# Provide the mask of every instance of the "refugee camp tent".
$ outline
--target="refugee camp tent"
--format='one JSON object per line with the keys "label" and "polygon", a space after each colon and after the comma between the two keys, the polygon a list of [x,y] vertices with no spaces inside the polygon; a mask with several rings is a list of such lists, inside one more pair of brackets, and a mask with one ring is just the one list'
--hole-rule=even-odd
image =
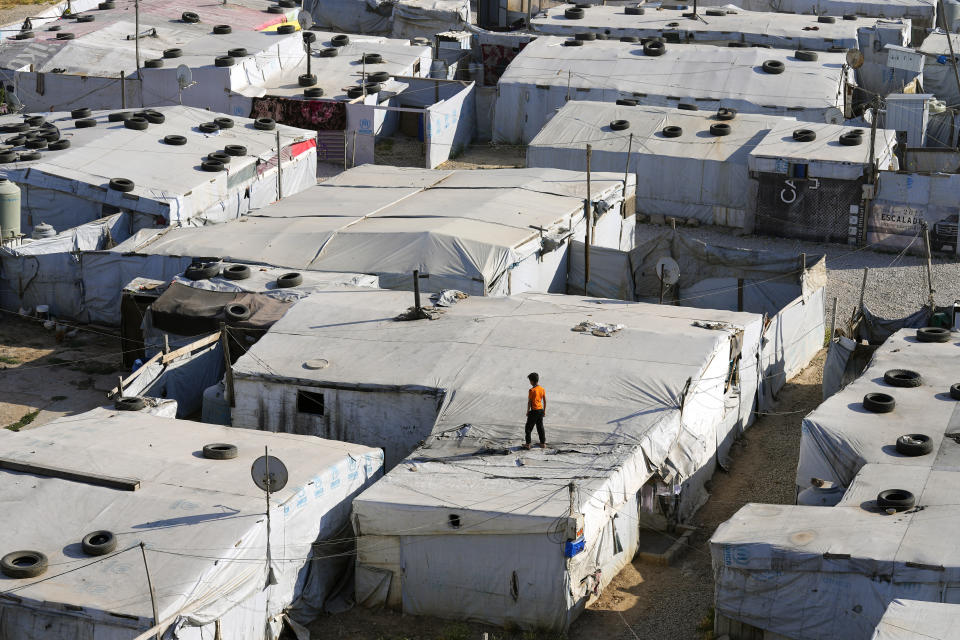
{"label": "refugee camp tent", "polygon": [[937,602],[953,601],[951,586],[960,567],[951,533],[960,521],[954,494],[960,486],[960,454],[950,384],[958,377],[957,346],[947,329],[937,334],[928,329],[898,331],[877,349],[862,376],[828,399],[803,420],[797,476],[798,489],[809,486],[840,487],[842,497],[835,507],[749,504],[718,528],[710,543],[716,579],[716,632],[742,637],[770,634],[797,640],[854,640],[871,638],[888,605],[897,598]]}
{"label": "refugee camp tent", "polygon": [[[0,116],[0,127],[12,132],[7,143],[19,145],[10,151],[16,157],[0,166],[0,175],[18,184],[21,190],[21,232],[28,233],[42,221],[60,232],[122,210],[143,215],[159,226],[199,225],[233,219],[316,183],[316,147],[314,131],[281,126],[273,130],[259,130],[249,118],[230,118],[214,132],[204,132],[198,127],[213,120],[213,115],[203,109],[177,106],[149,110],[150,120],[143,129],[128,128],[120,117],[101,110],[78,118],[67,112],[28,116],[45,120],[24,133],[18,130],[31,126],[19,115]],[[202,165],[210,153],[221,153],[230,151],[222,171],[206,171]],[[128,179],[132,184],[112,185],[112,179]],[[33,131],[40,139],[22,139]],[[128,110],[122,117],[132,117],[136,110]]]}
{"label": "refugee camp tent", "polygon": [[[591,140],[591,169],[604,171],[629,170],[637,175],[637,213],[671,217],[751,230],[757,227],[772,229],[772,224],[757,219],[757,208],[770,200],[767,182],[783,176],[762,176],[758,182],[755,166],[769,172],[786,172],[792,165],[811,164],[811,177],[836,176],[839,181],[830,186],[847,187],[859,203],[863,178],[870,166],[869,142],[853,147],[842,147],[835,141],[851,128],[837,125],[805,123],[775,115],[735,114],[582,101],[566,102],[533,140],[527,150],[527,166],[585,170],[586,160],[582,140]],[[877,130],[872,167],[897,166],[893,151],[895,131]],[[845,240],[850,215],[849,204],[836,204],[833,212],[823,203],[821,217],[834,213],[834,225],[843,228]],[[800,128],[812,132],[819,142],[797,142],[792,133]],[[763,165],[758,157],[786,157],[791,164]],[[782,235],[773,227],[772,235]]]}
{"label": "refugee camp tent", "polygon": [[[863,19],[843,20],[825,24],[818,21],[817,16],[774,13],[767,9],[763,11],[738,10],[731,8],[701,10],[695,18],[687,8],[668,6],[647,9],[640,15],[627,11],[629,5],[616,6],[598,4],[584,8],[582,17],[566,17],[566,6],[556,6],[531,19],[531,30],[546,35],[573,37],[578,33],[602,34],[610,38],[633,37],[640,38],[663,37],[669,42],[707,44],[726,46],[730,43],[758,44],[783,49],[827,51],[832,47],[853,48],[857,46],[857,29],[873,21]],[[909,34],[909,22],[904,29]]]}
{"label": "refugee camp tent", "polygon": [[866,227],[866,242],[873,246],[879,246],[905,252],[921,253],[925,252],[921,223],[925,221],[928,225],[931,251],[951,255],[960,254],[960,203],[955,195],[960,191],[960,173],[940,173],[896,172],[880,171],[877,193],[871,204]]}
{"label": "refugee camp tent", "polygon": [[[114,252],[158,256],[221,256],[228,261],[301,270],[376,274],[385,288],[412,288],[412,272],[419,269],[421,288],[427,291],[455,288],[473,295],[507,294],[530,290],[561,292],[565,289],[567,246],[571,237],[584,236],[584,201],[587,194],[586,176],[582,173],[542,169],[514,169],[481,171],[433,170],[366,165],[345,172],[301,194],[232,223],[193,229],[143,230],[114,248]],[[594,243],[615,248],[632,246],[634,222],[632,214],[633,176],[628,177],[625,200],[623,174],[594,173],[591,182],[591,198],[594,204]]]}
{"label": "refugee camp tent", "polygon": [[[895,449],[897,438],[908,433],[923,433],[930,436],[935,451],[944,437],[944,428],[950,423],[955,405],[948,392],[953,381],[960,378],[960,368],[956,363],[956,347],[951,343],[923,343],[916,340],[916,329],[902,329],[886,340],[874,354],[872,361],[860,377],[830,398],[804,418],[796,482],[799,489],[808,487],[813,476],[845,487],[849,486],[862,465],[868,463],[891,463],[891,457],[899,465],[930,465],[929,457],[908,458],[897,455]],[[923,382],[916,388],[895,388],[884,382],[884,373],[895,369],[905,369],[919,372]],[[864,395],[879,392],[893,396],[896,406],[894,412],[879,414],[870,412],[862,407]]]}
{"label": "refugee camp tent", "polygon": [[814,139],[798,134],[795,126],[783,121],[768,132],[750,152],[749,168],[757,183],[756,218],[755,230],[763,234],[817,241],[856,243],[867,220],[863,205],[865,190],[875,183],[875,174],[879,169],[896,170],[898,165],[894,151],[896,144],[896,132],[889,129],[868,130],[830,125],[803,124],[801,128],[814,133]]}
{"label": "refugee camp tent", "polygon": [[[292,28],[297,29],[297,7],[273,9],[253,0],[202,5],[185,0],[143,0],[139,2],[139,29],[149,37],[133,38],[136,27],[133,13],[126,4],[95,3],[82,13],[75,2],[71,13],[55,20],[38,20],[31,31],[16,33],[18,39],[6,38],[0,48],[0,73],[28,110],[55,111],[85,107],[93,109],[116,109],[130,105],[149,106],[184,104],[247,117],[250,108],[234,110],[228,90],[240,91],[277,72],[303,55],[301,34],[278,30],[278,26],[292,21]],[[178,67],[183,64],[192,70],[192,82],[178,82]]]}
{"label": "refugee camp tent", "polygon": [[[134,638],[143,633],[194,640],[215,636],[253,640],[278,639],[288,617],[308,623],[333,596],[346,567],[337,546],[316,544],[342,535],[352,497],[380,475],[383,454],[377,449],[295,435],[262,433],[157,417],[141,412],[98,409],[55,421],[36,430],[0,433],[0,451],[5,461],[0,488],[3,503],[18,505],[17,517],[3,519],[3,554],[26,549],[44,554],[48,568],[31,578],[0,576],[0,584],[7,596],[0,604],[0,638]],[[251,465],[266,449],[285,464],[290,480],[270,495],[270,525],[265,517],[265,493],[251,481]],[[111,531],[116,549],[101,546],[93,550],[106,555],[89,555],[80,545],[87,533]],[[235,447],[233,459],[206,458],[203,448],[216,442]]]}
{"label": "refugee camp tent", "polygon": [[842,120],[847,112],[846,96],[852,76],[842,53],[819,52],[817,61],[798,60],[793,52],[759,48],[725,48],[702,45],[682,45],[666,44],[662,54],[645,54],[642,44],[605,40],[583,42],[583,46],[567,46],[562,38],[542,36],[526,45],[516,56],[500,78],[494,113],[493,140],[502,143],[529,143],[558,108],[571,100],[613,101],[629,98],[645,105],[676,107],[680,104],[692,104],[703,110],[716,111],[719,107],[731,108],[739,112],[790,116],[800,120],[819,123]]}
{"label": "refugee camp tent", "polygon": [[[850,16],[893,19],[900,18],[909,18],[918,33],[936,26],[937,2],[933,0],[780,0],[776,8],[777,12],[787,13],[821,15],[825,17],[834,17],[837,22]],[[735,0],[731,3],[726,0],[703,0],[699,7],[733,5],[753,11],[771,11],[771,5],[765,0]]]}
{"label": "refugee camp tent", "polygon": [[[703,484],[713,471],[717,454],[751,419],[757,380],[755,362],[763,322],[759,315],[529,293],[507,297],[469,298],[435,310],[434,320],[400,320],[413,298],[410,293],[347,291],[311,296],[293,307],[233,368],[237,400],[233,425],[381,442],[392,474],[354,501],[354,527],[358,537],[357,600],[365,605],[402,606],[403,612],[562,631],[634,555],[638,544],[637,513],[668,507],[674,520],[688,517],[706,497]],[[547,391],[547,450],[520,451],[528,372],[537,370]],[[582,535],[586,547],[565,559],[564,542]],[[595,323],[596,331],[575,331],[584,322]]]}
{"label": "refugee camp tent", "polygon": [[312,31],[316,40],[311,46],[310,70],[315,82],[307,87],[300,84],[300,76],[307,73],[306,55],[302,54],[297,63],[287,65],[283,71],[263,81],[261,90],[253,95],[248,111],[255,118],[268,117],[287,124],[318,130],[321,158],[346,167],[375,162],[374,145],[378,138],[396,135],[402,118],[413,118],[413,129],[425,146],[425,165],[431,169],[458,152],[472,139],[475,123],[472,83],[428,78],[431,68],[432,51],[429,46],[385,37]]}
{"label": "refugee camp tent", "polygon": [[[179,277],[196,258],[210,259],[210,255],[162,255],[128,250],[126,240],[133,230],[143,227],[133,222],[139,217],[123,213],[84,225],[50,238],[33,241],[19,247],[0,249],[0,275],[5,283],[0,289],[0,308],[16,311],[22,308],[31,312],[37,305],[47,305],[51,315],[60,318],[115,326],[121,323],[121,300],[125,286],[138,277],[167,284],[174,281],[184,283],[187,279]],[[276,278],[289,270],[271,270],[266,267],[252,268],[249,280],[225,282],[225,278],[216,277],[190,282],[189,286],[221,291],[246,291],[261,292],[281,300],[292,301],[314,290],[345,285],[356,286],[378,286],[376,277],[364,274],[309,272],[301,274],[303,284],[278,291]]]}
{"label": "refugee camp tent", "polygon": [[891,602],[877,627],[871,640],[948,640],[955,634],[960,622],[960,605],[954,604],[925,602],[906,599],[897,599]]}
{"label": "refugee camp tent", "polygon": [[923,68],[923,87],[925,91],[932,94],[951,107],[955,107],[960,101],[960,90],[957,86],[950,55],[951,44],[955,55],[960,51],[960,35],[951,33],[949,45],[945,33],[939,28],[928,34],[917,50],[924,57]]}
{"label": "refugee camp tent", "polygon": [[[631,251],[592,248],[590,252],[590,273],[588,293],[611,298],[762,314],[768,319],[763,331],[763,345],[756,365],[762,373],[757,400],[761,411],[771,410],[776,396],[785,383],[804,368],[823,346],[826,279],[826,261],[824,256],[762,250],[751,250],[710,245],[689,236],[680,230],[648,228],[641,235],[642,241]],[[584,292],[584,244],[575,241],[572,246],[567,293],[580,294]],[[666,280],[661,286],[660,269],[666,269]],[[670,282],[671,274],[676,276],[676,282]]]}
{"label": "refugee camp tent", "polygon": [[306,0],[302,7],[311,14],[316,26],[325,29],[354,33],[391,36],[395,38],[433,37],[437,33],[450,30],[463,30],[471,24],[469,0]]}

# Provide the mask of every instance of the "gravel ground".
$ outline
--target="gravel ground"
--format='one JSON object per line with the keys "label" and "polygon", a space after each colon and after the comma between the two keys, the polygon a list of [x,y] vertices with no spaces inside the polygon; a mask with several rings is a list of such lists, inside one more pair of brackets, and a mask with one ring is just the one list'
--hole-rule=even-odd
{"label": "gravel ground", "polygon": [[[683,227],[684,232],[705,242],[721,246],[784,251],[812,255],[825,254],[827,258],[828,283],[826,305],[828,320],[833,298],[838,298],[838,318],[849,318],[859,299],[864,267],[869,269],[864,301],[866,306],[876,314],[891,318],[905,317],[927,303],[927,283],[925,259],[917,255],[889,253],[857,248],[846,245],[821,243],[755,236],[737,236],[729,229],[717,227]],[[960,257],[947,258],[934,256],[933,261],[933,286],[937,304],[948,305],[960,298]],[[662,229],[659,225],[639,224],[637,237],[642,237],[645,228]]]}

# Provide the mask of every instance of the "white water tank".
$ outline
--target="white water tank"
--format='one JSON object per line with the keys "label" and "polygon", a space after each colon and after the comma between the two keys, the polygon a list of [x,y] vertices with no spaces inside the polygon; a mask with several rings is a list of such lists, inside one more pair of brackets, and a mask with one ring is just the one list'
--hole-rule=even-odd
{"label": "white water tank", "polygon": [[31,237],[36,240],[45,238],[54,237],[57,233],[53,226],[45,223],[46,222],[42,222],[35,226],[31,234]]}
{"label": "white water tank", "polygon": [[0,177],[0,237],[6,239],[20,235],[21,203],[21,192],[19,187],[13,182],[4,177]]}

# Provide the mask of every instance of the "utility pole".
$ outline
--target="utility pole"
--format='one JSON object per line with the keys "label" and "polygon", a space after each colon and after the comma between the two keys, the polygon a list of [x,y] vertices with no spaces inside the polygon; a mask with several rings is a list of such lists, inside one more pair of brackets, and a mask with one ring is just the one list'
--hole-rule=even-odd
{"label": "utility pole", "polygon": [[136,67],[139,77],[140,71],[140,48],[139,44],[140,34],[140,28],[139,0],[134,0],[135,16],[135,32],[134,36],[135,44],[135,49]]}
{"label": "utility pole", "polygon": [[947,43],[953,70],[958,89],[960,92],[960,74],[952,45],[951,32],[946,20],[946,13],[943,0],[939,0],[938,3],[937,11],[940,16]]}
{"label": "utility pole", "polygon": [[587,197],[584,206],[585,231],[584,276],[584,296],[589,295],[588,291],[590,276],[590,248],[591,238],[592,216],[591,177],[591,166],[592,146],[587,143],[586,150]]}
{"label": "utility pole", "polygon": [[932,265],[931,250],[928,225],[925,220],[921,220],[921,227],[924,239],[926,262],[926,268],[928,287],[928,304],[931,316],[935,312],[934,291],[932,283]]}

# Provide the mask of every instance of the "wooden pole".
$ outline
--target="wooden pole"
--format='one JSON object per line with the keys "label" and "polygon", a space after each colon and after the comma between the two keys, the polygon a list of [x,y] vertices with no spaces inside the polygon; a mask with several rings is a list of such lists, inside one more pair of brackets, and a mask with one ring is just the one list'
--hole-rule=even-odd
{"label": "wooden pole", "polygon": [[225,323],[220,322],[220,340],[223,353],[225,368],[225,391],[229,404],[231,408],[235,407],[235,402],[234,381],[232,368],[229,349],[229,343],[227,331]]}
{"label": "wooden pole", "polygon": [[[142,555],[150,594],[154,623],[158,627],[160,622],[159,618],[158,607],[156,599],[156,594],[154,589],[145,551],[145,545],[141,540],[140,547]],[[156,639],[161,640],[162,634],[162,630],[158,628],[156,634]]]}
{"label": "wooden pole", "polygon": [[737,287],[738,311],[741,312],[744,310],[744,281],[741,277],[737,281]]}
{"label": "wooden pole", "polygon": [[414,270],[413,273],[414,297],[415,299],[415,309],[418,315],[419,315],[421,308],[421,303],[419,281],[419,270]]}
{"label": "wooden pole", "polygon": [[658,274],[659,282],[659,304],[663,304],[664,289],[664,281],[663,277],[665,265],[660,264],[660,270]]}
{"label": "wooden pole", "polygon": [[625,165],[623,194],[624,196],[624,204],[622,212],[622,217],[626,217],[626,201],[629,170],[632,149],[633,133],[630,133],[628,141],[628,148]]}
{"label": "wooden pole", "polygon": [[282,199],[283,195],[282,188],[282,171],[281,167],[282,161],[282,152],[280,131],[278,129],[276,132],[277,160],[277,171],[278,175],[277,182],[277,186],[278,200]]}
{"label": "wooden pole", "polygon": [[585,229],[584,278],[584,296],[588,295],[590,275],[590,248],[591,238],[592,216],[591,177],[591,166],[592,146],[588,144],[586,150],[587,197],[584,206]]}
{"label": "wooden pole", "polygon": [[125,75],[125,71],[121,69],[120,74],[121,101],[121,107],[125,110],[126,106]]}
{"label": "wooden pole", "polygon": [[117,390],[118,388],[117,396],[118,398],[123,397],[123,385],[124,381],[123,376],[119,376],[119,380]]}
{"label": "wooden pole", "polygon": [[851,318],[851,325],[857,314],[859,312],[863,305],[868,274],[869,269],[864,267],[861,289],[858,306],[853,311]]}
{"label": "wooden pole", "polygon": [[164,343],[163,348],[163,352],[165,355],[170,353],[169,337],[168,334],[164,333],[163,336],[163,341]]}
{"label": "wooden pole", "polygon": [[[139,78],[141,65],[140,58],[140,47],[139,38],[140,33],[139,8],[139,0],[134,0],[135,16],[135,31],[134,35],[135,43],[135,59],[137,72]],[[141,88],[142,86],[142,78],[141,80]]]}
{"label": "wooden pole", "polygon": [[923,231],[926,259],[926,269],[928,285],[928,303],[931,315],[935,312],[934,291],[932,280],[932,262],[931,249],[928,224],[925,220],[921,220],[922,233]]}

